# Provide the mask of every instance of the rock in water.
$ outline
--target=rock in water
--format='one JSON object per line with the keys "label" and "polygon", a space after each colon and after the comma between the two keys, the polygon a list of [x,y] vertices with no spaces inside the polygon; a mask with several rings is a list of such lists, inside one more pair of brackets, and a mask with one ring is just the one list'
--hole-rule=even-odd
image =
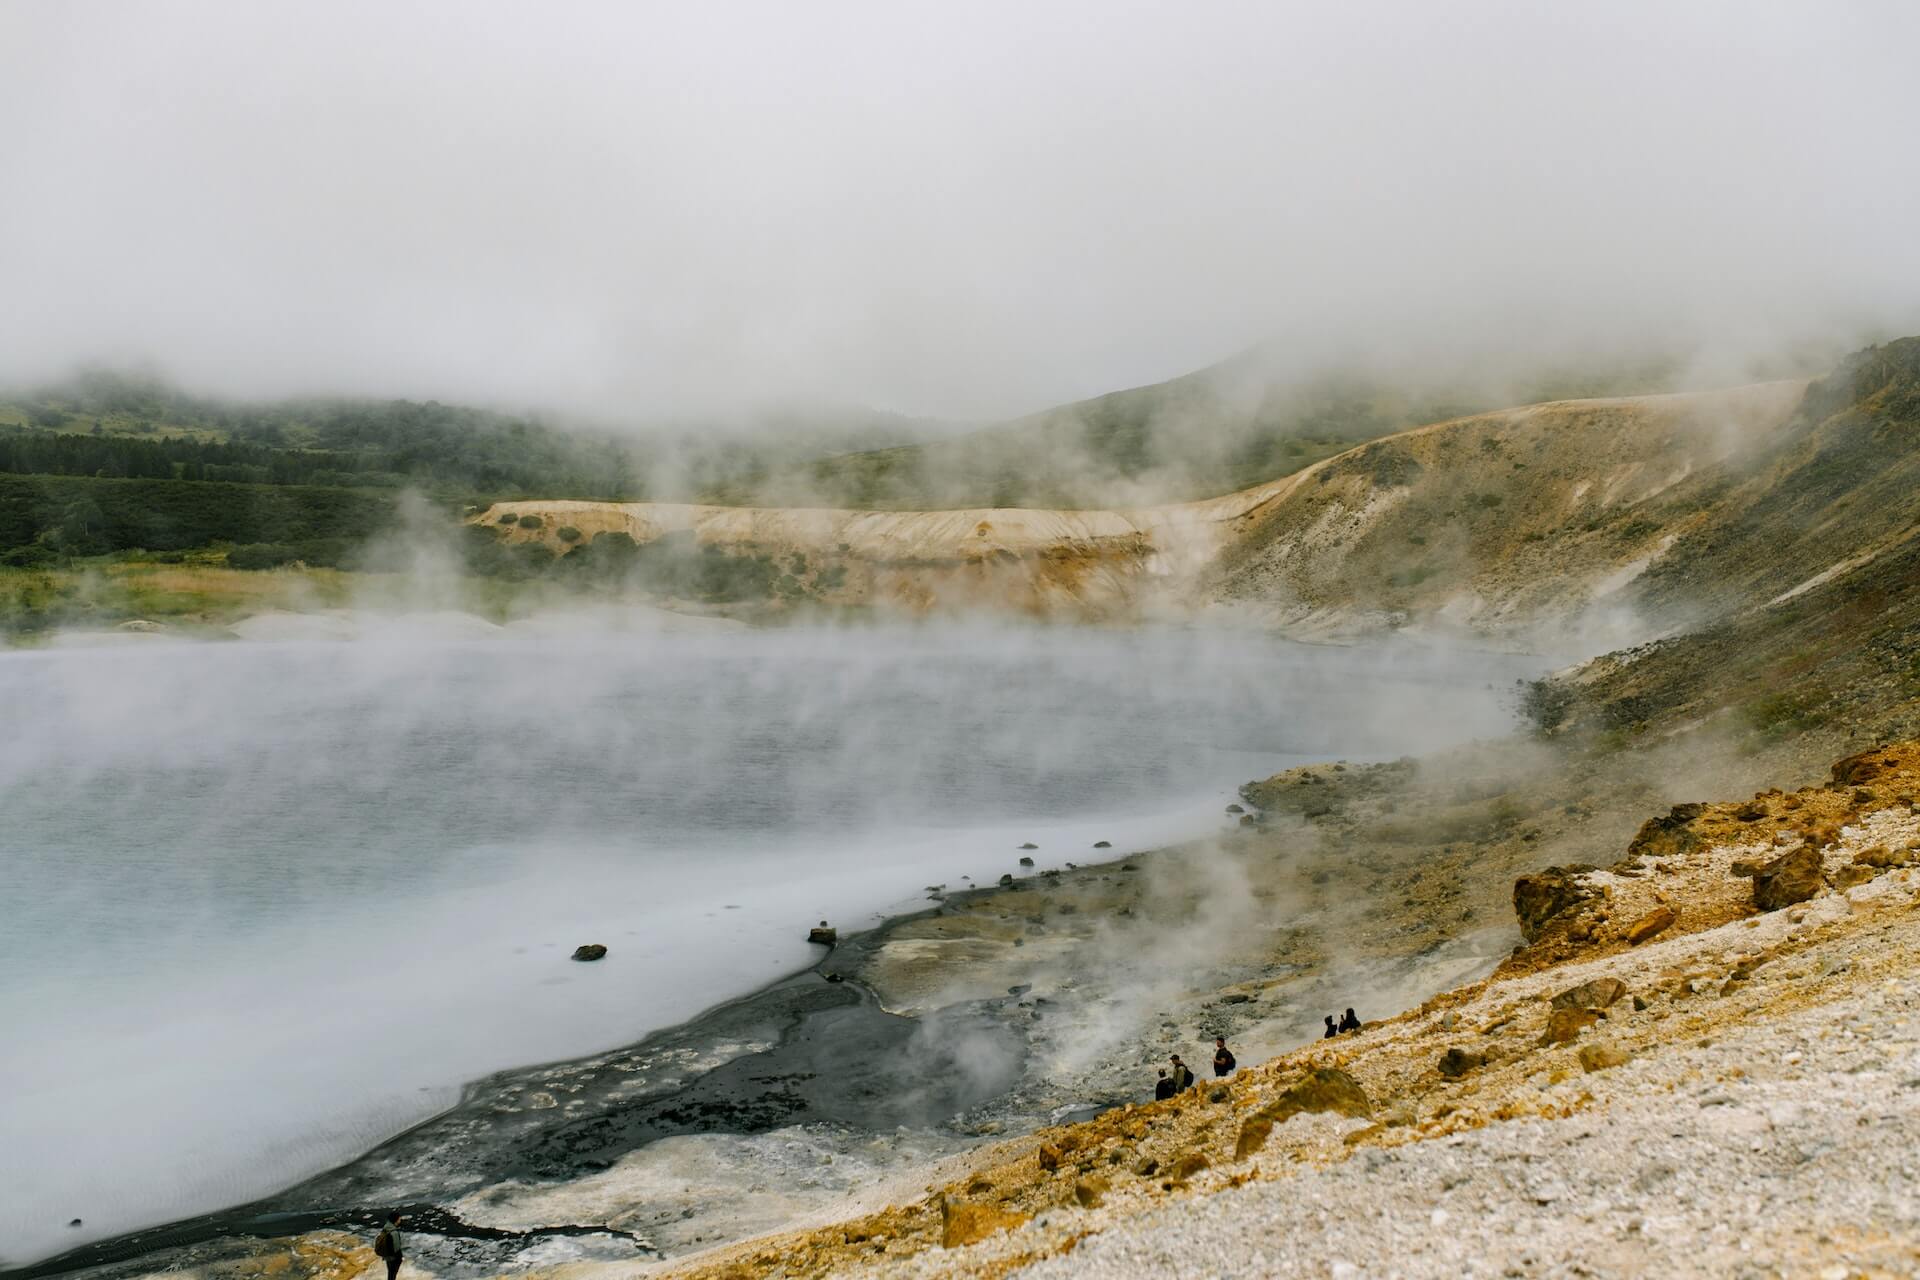
{"label": "rock in water", "polygon": [[1023,856],[1018,861],[1019,865],[1023,867],[1030,868],[1035,865],[1034,858]]}
{"label": "rock in water", "polygon": [[1238,815],[1247,812],[1240,804],[1231,804],[1226,807],[1226,813],[1233,815]]}
{"label": "rock in water", "polygon": [[1020,849],[1025,850],[1034,850],[1038,848],[1037,844],[1030,842],[1025,842],[1019,846]]}
{"label": "rock in water", "polygon": [[809,930],[807,941],[811,943],[820,944],[831,947],[837,945],[837,930],[829,926],[827,921],[823,921],[817,926]]}
{"label": "rock in water", "polygon": [[570,957],[574,960],[583,962],[596,961],[604,957],[607,953],[607,946],[600,944],[584,944],[577,947]]}
{"label": "rock in water", "polygon": [[1803,845],[1755,870],[1753,877],[1753,903],[1761,911],[1772,911],[1811,899],[1826,888],[1823,876],[1823,860],[1818,850],[1808,845]]}
{"label": "rock in water", "polygon": [[1000,887],[1011,887],[1014,883],[1014,877],[1009,873],[1002,875],[999,879],[998,883]]}
{"label": "rock in water", "polygon": [[1107,849],[1112,847],[1110,842],[1105,840],[1094,842],[1093,848],[1098,849]]}

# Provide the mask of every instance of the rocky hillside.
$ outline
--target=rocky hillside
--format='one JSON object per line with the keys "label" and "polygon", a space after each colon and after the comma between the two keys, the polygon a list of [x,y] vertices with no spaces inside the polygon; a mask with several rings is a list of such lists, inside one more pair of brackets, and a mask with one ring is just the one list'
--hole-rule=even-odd
{"label": "rocky hillside", "polygon": [[[1126,509],[1061,510],[999,509],[905,512],[558,501],[502,502],[475,514],[469,522],[511,544],[540,544],[566,556],[610,532],[646,546],[681,534],[704,548],[789,565],[804,593],[835,604],[998,608],[1046,614],[1120,616],[1226,605],[1298,635],[1355,634],[1424,624],[1507,634],[1603,609],[1701,517],[1693,490],[1744,450],[1758,447],[1783,429],[1803,391],[1802,383],[1775,383],[1723,392],[1546,404],[1434,424],[1353,449],[1277,480],[1206,501]],[[1687,497],[1670,494],[1691,480]]]}
{"label": "rocky hillside", "polygon": [[1920,1134],[1920,1105],[1903,1083],[1920,1068],[1920,987],[1911,976],[1919,953],[1920,745],[1906,742],[1839,761],[1826,784],[1683,808],[1649,822],[1609,869],[1567,868],[1521,879],[1514,898],[1528,941],[1491,976],[1333,1042],[1316,1042],[1166,1102],[1137,1104],[989,1149],[920,1198],[810,1232],[750,1242],[673,1271],[688,1277],[875,1275],[1161,1275],[1176,1271],[1321,1274],[1330,1259],[1351,1260],[1359,1275],[1391,1254],[1397,1274],[1442,1276],[1572,1266],[1627,1273],[1907,1275],[1920,1255],[1919,1183],[1905,1153]]}

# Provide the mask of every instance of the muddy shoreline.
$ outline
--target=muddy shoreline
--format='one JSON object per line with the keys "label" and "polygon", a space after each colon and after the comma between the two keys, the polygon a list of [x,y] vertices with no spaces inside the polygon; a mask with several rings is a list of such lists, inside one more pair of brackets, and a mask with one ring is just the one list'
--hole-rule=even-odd
{"label": "muddy shoreline", "polygon": [[[456,1104],[346,1163],[255,1201],[117,1236],[0,1273],[0,1280],[77,1275],[123,1277],[250,1254],[259,1243],[329,1229],[373,1234],[382,1214],[397,1206],[410,1218],[409,1238],[439,1237],[458,1258],[448,1273],[499,1266],[527,1245],[551,1237],[598,1238],[587,1257],[657,1259],[663,1252],[646,1233],[594,1224],[552,1224],[511,1231],[469,1220],[446,1206],[498,1184],[563,1184],[606,1171],[624,1157],[666,1138],[696,1134],[760,1134],[795,1125],[826,1125],[866,1134],[936,1126],[1010,1088],[1025,1060],[1025,1047],[1008,1026],[979,1010],[936,1010],[922,1016],[889,1013],[872,987],[841,972],[859,969],[896,929],[1006,889],[990,885],[944,895],[937,907],[896,915],[845,939],[810,967],[623,1047],[582,1058],[510,1069],[468,1084]],[[925,1031],[938,1026],[942,1043],[975,1045],[984,1037],[1002,1045],[1011,1069],[995,1079],[955,1068]]]}

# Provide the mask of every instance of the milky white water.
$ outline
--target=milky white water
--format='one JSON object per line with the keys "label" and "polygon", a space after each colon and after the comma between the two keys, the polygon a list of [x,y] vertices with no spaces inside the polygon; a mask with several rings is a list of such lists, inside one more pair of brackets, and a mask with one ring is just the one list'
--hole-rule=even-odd
{"label": "milky white water", "polygon": [[[1481,655],[1306,648],[1252,635],[940,629],[622,634],[552,628],[474,638],[405,630],[344,643],[167,644],[0,654],[0,1220],[0,1262],[20,1263],[101,1236],[254,1198],[347,1158],[452,1102],[462,1081],[508,1066],[580,1055],[629,1041],[811,962],[805,928],[824,918],[852,927],[918,901],[926,884],[991,883],[1034,841],[1041,866],[1103,856],[1219,829],[1237,783],[1309,759],[1395,756],[1506,729],[1505,692],[1528,664]],[[567,959],[583,941],[612,948],[598,965]]]}

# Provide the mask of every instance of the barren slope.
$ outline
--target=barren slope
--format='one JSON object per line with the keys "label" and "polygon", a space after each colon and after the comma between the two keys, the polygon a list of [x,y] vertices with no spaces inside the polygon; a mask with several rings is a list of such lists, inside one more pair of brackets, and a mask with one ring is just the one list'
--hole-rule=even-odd
{"label": "barren slope", "polygon": [[1795,381],[1704,393],[1538,405],[1434,424],[1363,446],[1268,483],[1206,501],[1114,510],[975,509],[923,512],[544,501],[499,503],[473,518],[513,542],[540,542],[564,554],[563,529],[578,530],[581,542],[619,532],[644,545],[674,533],[733,554],[800,556],[813,568],[845,569],[821,595],[837,603],[990,606],[1025,612],[1121,615],[1222,602],[1252,610],[1261,621],[1304,634],[1350,633],[1427,622],[1497,633],[1565,617],[1604,602],[1701,520],[1698,477],[1714,474],[1732,457],[1770,442],[1798,403],[1804,385]]}

